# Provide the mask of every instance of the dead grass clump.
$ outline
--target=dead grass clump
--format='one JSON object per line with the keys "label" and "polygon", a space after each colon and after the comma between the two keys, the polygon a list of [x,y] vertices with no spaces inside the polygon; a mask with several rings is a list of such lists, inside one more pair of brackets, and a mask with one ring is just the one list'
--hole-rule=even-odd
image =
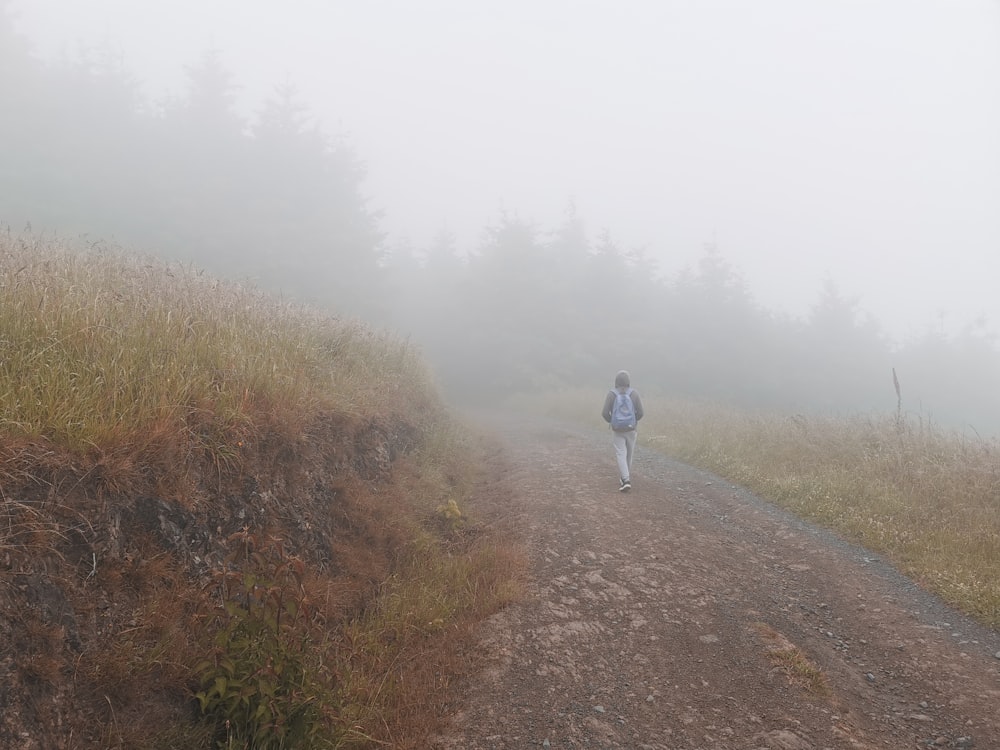
{"label": "dead grass clump", "polygon": [[769,659],[776,669],[783,673],[791,683],[799,685],[813,695],[824,697],[829,696],[830,692],[828,680],[822,670],[813,663],[802,650],[777,631],[765,623],[752,623],[752,629],[762,640]]}

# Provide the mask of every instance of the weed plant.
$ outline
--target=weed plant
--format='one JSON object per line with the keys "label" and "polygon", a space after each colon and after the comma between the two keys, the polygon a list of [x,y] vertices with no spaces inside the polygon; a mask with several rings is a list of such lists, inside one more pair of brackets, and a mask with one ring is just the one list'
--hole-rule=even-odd
{"label": "weed plant", "polygon": [[248,747],[257,750],[280,750],[284,748],[336,748],[336,732],[331,718],[337,713],[331,686],[336,682],[336,673],[324,668],[324,657],[330,649],[330,639],[317,629],[305,587],[306,568],[300,560],[287,557],[280,545],[240,531],[234,555],[242,559],[241,569],[227,568],[218,572],[216,587],[223,604],[215,632],[212,656],[195,667],[202,689],[195,694],[201,710],[213,726],[217,744],[222,747]]}
{"label": "weed plant", "polygon": [[[750,412],[714,404],[658,398],[643,392],[646,417],[640,425],[640,444],[717,474],[812,521],[820,523],[882,555],[951,604],[993,628],[1000,628],[1000,446],[994,441],[947,431],[920,417],[899,413],[837,417]],[[603,391],[583,390],[545,396],[555,415],[605,427],[598,413],[604,397]]]}

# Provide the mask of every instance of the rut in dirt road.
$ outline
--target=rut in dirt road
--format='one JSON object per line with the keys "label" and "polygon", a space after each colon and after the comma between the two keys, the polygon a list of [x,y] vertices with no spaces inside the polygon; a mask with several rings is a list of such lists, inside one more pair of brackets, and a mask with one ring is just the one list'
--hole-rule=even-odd
{"label": "rut in dirt road", "polygon": [[518,502],[511,512],[519,516],[531,556],[532,582],[526,600],[492,618],[479,637],[480,668],[456,689],[453,720],[437,748],[627,748],[666,750],[823,750],[829,748],[1000,748],[1000,637],[948,609],[868,552],[802,522],[719,479],[659,456],[640,444],[632,493],[620,494],[608,434],[558,425],[495,424]]}

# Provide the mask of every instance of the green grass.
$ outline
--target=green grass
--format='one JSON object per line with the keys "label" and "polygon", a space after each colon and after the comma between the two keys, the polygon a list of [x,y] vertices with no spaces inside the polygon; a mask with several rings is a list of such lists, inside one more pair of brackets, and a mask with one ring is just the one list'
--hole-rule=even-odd
{"label": "green grass", "polygon": [[[997,442],[946,431],[917,418],[887,414],[843,418],[751,412],[705,403],[694,403],[654,397],[643,393],[647,415],[640,428],[640,444],[715,473],[879,553],[954,606],[993,628],[1000,628],[1000,446]],[[598,414],[604,393],[591,390],[547,396],[554,414],[604,427]]]}

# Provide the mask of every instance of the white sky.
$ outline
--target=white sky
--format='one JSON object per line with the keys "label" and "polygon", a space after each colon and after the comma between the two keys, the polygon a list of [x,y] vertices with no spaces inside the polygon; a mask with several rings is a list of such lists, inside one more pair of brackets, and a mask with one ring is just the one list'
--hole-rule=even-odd
{"label": "white sky", "polygon": [[827,277],[899,337],[942,323],[951,331],[981,314],[1000,327],[1000,0],[284,0],[13,0],[18,26],[45,59],[75,53],[81,43],[111,42],[153,99],[182,92],[183,68],[214,47],[242,87],[242,106],[250,113],[278,83],[291,81],[328,131],[346,133],[368,168],[366,190],[394,244],[407,239],[419,248],[444,226],[468,249],[504,209],[549,229],[558,225],[572,199],[593,237],[606,227],[624,248],[644,247],[668,274],[696,260],[710,241],[743,273],[755,297],[768,307],[802,315],[816,299]]}

